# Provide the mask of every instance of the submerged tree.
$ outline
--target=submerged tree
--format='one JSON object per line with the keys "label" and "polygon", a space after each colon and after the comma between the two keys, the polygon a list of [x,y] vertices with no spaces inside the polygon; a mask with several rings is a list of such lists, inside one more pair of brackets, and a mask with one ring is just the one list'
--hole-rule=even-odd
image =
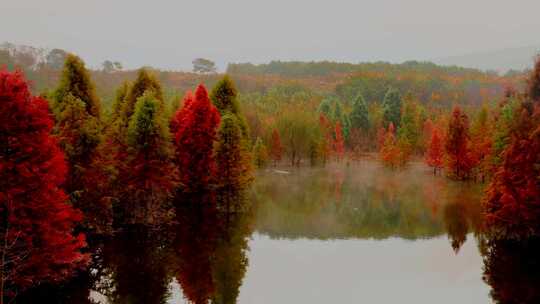
{"label": "submerged tree", "polygon": [[532,235],[538,235],[540,231],[540,182],[538,178],[540,174],[540,102],[536,101],[523,102],[516,115],[514,126],[511,131],[511,141],[503,154],[503,160],[488,188],[484,204],[487,214],[486,219],[487,225],[497,234],[507,237],[524,237]]}
{"label": "submerged tree", "polygon": [[277,129],[274,129],[272,132],[271,139],[270,156],[274,163],[274,167],[282,158],[283,148],[281,143],[281,139],[279,133]]}
{"label": "submerged tree", "polygon": [[335,154],[337,160],[342,160],[344,156],[345,150],[344,138],[341,125],[338,121],[335,125],[334,137],[333,144],[333,148],[334,156]]}
{"label": "submerged tree", "polygon": [[180,180],[185,190],[195,191],[205,188],[209,183],[215,172],[215,162],[213,154],[213,146],[216,139],[216,131],[220,121],[220,116],[216,107],[210,102],[207,91],[204,85],[199,85],[196,90],[194,100],[185,102],[183,107],[176,112],[174,120],[177,125],[175,137],[176,155],[176,160],[180,174]]}
{"label": "submerged tree", "polygon": [[47,102],[41,98],[31,96],[26,82],[20,72],[10,73],[6,71],[0,71],[0,215],[2,219],[0,225],[0,303],[12,297],[20,290],[48,281],[60,281],[71,275],[86,262],[86,256],[80,253],[80,249],[85,246],[84,235],[73,236],[73,229],[82,216],[66,203],[67,197],[60,187],[64,180],[67,170],[63,152],[59,149],[56,139],[50,135],[53,124],[49,114]]}
{"label": "submerged tree", "polygon": [[384,141],[379,152],[383,164],[391,168],[396,168],[402,166],[402,157],[395,134],[394,124],[391,121],[384,137]]}
{"label": "submerged tree", "polygon": [[255,166],[258,168],[263,168],[267,166],[268,161],[269,157],[267,149],[263,142],[261,138],[258,137],[255,142],[252,153],[254,161]]}
{"label": "submerged tree", "polygon": [[453,178],[461,180],[470,178],[470,174],[474,164],[470,147],[469,123],[467,115],[461,111],[460,107],[455,107],[452,113],[447,132],[445,145],[446,157],[446,164],[448,168],[448,174]]}
{"label": "submerged tree", "polygon": [[431,138],[428,144],[427,151],[426,150],[425,160],[428,166],[433,167],[434,173],[435,175],[439,169],[443,167],[443,158],[444,156],[442,135],[440,130],[438,126],[434,126],[431,131]]}
{"label": "submerged tree", "polygon": [[249,140],[249,128],[245,118],[242,113],[240,107],[237,97],[238,93],[233,81],[227,74],[213,87],[210,97],[212,102],[216,107],[219,111],[221,115],[225,115],[226,113],[230,113],[234,115],[237,119],[242,132],[242,135],[245,140]]}
{"label": "submerged tree", "polygon": [[121,173],[124,194],[122,197],[124,214],[129,222],[158,224],[168,219],[169,209],[166,204],[172,197],[177,184],[178,176],[177,169],[173,162],[174,152],[168,127],[161,108],[152,91],[148,91],[139,98],[136,104],[135,111],[130,121],[128,131],[128,144],[126,166]]}
{"label": "submerged tree", "polygon": [[216,146],[215,155],[217,164],[217,168],[216,172],[219,177],[217,180],[220,188],[230,190],[243,190],[252,178],[251,173],[251,162],[250,157],[242,143],[242,135],[238,120],[233,114],[226,114],[222,117],[221,124],[218,133],[218,141]]}

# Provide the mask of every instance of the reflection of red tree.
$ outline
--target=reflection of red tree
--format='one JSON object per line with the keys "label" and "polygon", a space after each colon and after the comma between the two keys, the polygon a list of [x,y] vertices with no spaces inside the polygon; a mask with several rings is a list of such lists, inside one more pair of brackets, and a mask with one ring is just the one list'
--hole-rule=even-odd
{"label": "reflection of red tree", "polygon": [[343,170],[338,169],[334,171],[333,177],[334,185],[334,190],[335,202],[337,206],[341,201],[342,192],[342,188],[345,176]]}
{"label": "reflection of red tree", "polygon": [[31,96],[23,76],[20,72],[11,73],[0,70],[0,215],[2,219],[0,223],[0,299],[4,296],[4,291],[16,287],[21,289],[47,281],[60,281],[86,262],[86,257],[79,252],[85,244],[84,236],[73,237],[72,231],[76,223],[81,220],[81,214],[66,203],[67,197],[59,187],[64,180],[67,169],[63,154],[59,148],[56,141],[50,134],[53,124],[47,103],[44,99]]}
{"label": "reflection of red tree", "polygon": [[192,197],[181,203],[182,207],[178,211],[179,230],[177,236],[176,248],[179,261],[176,278],[182,288],[185,297],[192,303],[198,304],[207,303],[215,292],[215,285],[212,276],[212,257],[216,249],[216,227],[218,227],[215,205],[208,197]]}
{"label": "reflection of red tree", "polygon": [[491,290],[490,294],[494,302],[503,304],[510,303],[540,303],[540,265],[537,260],[540,255],[540,241],[536,236],[535,238],[516,240],[488,240],[482,244],[484,261],[484,273],[483,278],[485,282],[491,286]]}

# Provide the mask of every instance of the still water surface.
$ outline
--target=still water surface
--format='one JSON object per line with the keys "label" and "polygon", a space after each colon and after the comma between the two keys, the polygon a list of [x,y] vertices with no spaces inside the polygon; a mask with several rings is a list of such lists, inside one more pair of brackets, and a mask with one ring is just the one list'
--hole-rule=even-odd
{"label": "still water surface", "polygon": [[[258,172],[255,183],[247,196],[247,208],[230,208],[238,212],[227,212],[210,207],[183,208],[177,225],[161,231],[152,231],[139,227],[117,234],[114,239],[96,242],[91,270],[66,285],[60,293],[64,295],[73,293],[65,303],[77,303],[75,299],[87,299],[87,303],[232,303],[490,303],[490,286],[484,282],[486,251],[482,249],[480,200],[482,192],[482,185],[452,182],[443,177],[432,175],[431,171],[418,162],[403,171],[388,171],[375,162],[364,161],[358,164],[343,164],[319,168],[294,169],[286,172],[270,169]],[[497,272],[496,259],[491,268]]]}

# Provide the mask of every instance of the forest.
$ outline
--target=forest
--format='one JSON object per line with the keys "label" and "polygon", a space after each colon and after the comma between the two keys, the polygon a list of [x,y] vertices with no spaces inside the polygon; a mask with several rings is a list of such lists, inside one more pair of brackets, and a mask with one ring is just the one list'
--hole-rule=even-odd
{"label": "forest", "polygon": [[[513,244],[536,246],[540,230],[540,58],[530,70],[500,74],[459,67],[412,61],[399,64],[273,61],[267,64],[230,63],[225,73],[164,71],[145,66],[136,70],[123,69],[121,63],[108,61],[101,70],[87,68],[82,58],[58,48],[46,53],[34,48],[19,48],[7,43],[0,50],[0,274],[0,304],[32,299],[29,292],[64,283],[93,266],[98,256],[109,276],[130,276],[131,261],[159,278],[151,279],[154,290],[167,289],[165,277],[175,277],[188,301],[195,303],[235,303],[247,263],[247,237],[255,229],[272,237],[344,238],[349,237],[383,239],[397,235],[408,240],[435,236],[461,222],[469,228],[452,233],[452,247],[457,252],[471,230],[479,237],[487,263],[487,275],[500,267],[497,252],[514,249]],[[379,169],[411,180],[407,172],[424,175],[422,199],[405,191],[397,195],[408,200],[383,221],[376,217],[381,208],[376,199],[356,201],[357,196],[387,199],[375,189],[349,187],[349,199],[340,195],[344,176],[337,174],[330,179],[342,182],[334,189],[326,189],[326,184],[307,184],[300,190],[294,188],[278,201],[258,204],[259,224],[253,223],[254,206],[248,201],[254,191],[278,193],[289,186],[282,180],[258,184],[270,172],[287,174],[295,170],[316,170],[337,167],[360,169],[375,176]],[[428,193],[433,179],[481,188],[481,195],[470,195],[481,202],[460,218],[460,191],[450,193],[441,225],[416,205],[425,200],[437,206],[436,194]],[[136,289],[145,284],[144,280],[114,287],[110,296],[117,303],[163,303]],[[527,303],[540,297],[539,291],[529,290],[526,301],[508,302],[519,293],[497,276],[488,276],[486,282],[493,287],[492,297],[501,303]],[[330,212],[324,199],[304,198],[304,190],[312,187],[343,203]],[[174,262],[175,275],[168,272],[151,264],[162,259]],[[317,227],[330,215],[342,223],[325,230]],[[312,222],[293,221],[307,209],[311,211]],[[374,217],[354,217],[359,208]],[[269,211],[269,204],[279,205],[277,215]],[[407,219],[416,219],[415,227],[407,226]],[[130,255],[141,251],[143,261]],[[289,204],[288,200],[303,201],[303,205]],[[275,223],[289,221],[283,230]]]}

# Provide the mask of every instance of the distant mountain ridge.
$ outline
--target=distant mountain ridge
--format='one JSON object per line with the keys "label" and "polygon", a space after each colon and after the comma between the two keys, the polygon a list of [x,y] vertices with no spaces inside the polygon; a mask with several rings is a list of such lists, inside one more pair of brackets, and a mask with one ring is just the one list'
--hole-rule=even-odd
{"label": "distant mountain ridge", "polygon": [[503,73],[512,70],[523,70],[531,68],[533,64],[535,56],[540,53],[540,43],[539,45],[511,48],[496,50],[466,54],[435,59],[431,60],[435,63],[441,65],[454,65],[463,67],[474,68],[486,71],[487,70],[492,70]]}

